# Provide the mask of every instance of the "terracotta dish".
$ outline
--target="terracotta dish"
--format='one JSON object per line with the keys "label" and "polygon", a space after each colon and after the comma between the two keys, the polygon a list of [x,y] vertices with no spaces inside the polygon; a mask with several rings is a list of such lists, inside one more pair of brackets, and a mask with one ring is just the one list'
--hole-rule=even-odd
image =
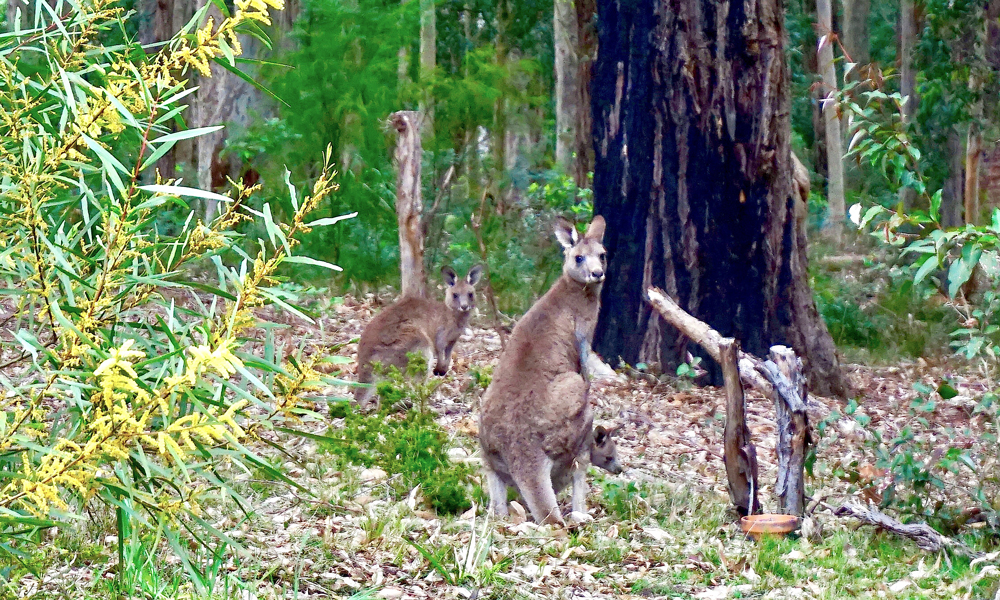
{"label": "terracotta dish", "polygon": [[795,515],[777,514],[760,514],[742,517],[740,521],[741,529],[747,534],[756,540],[763,534],[782,536],[794,530],[798,523],[798,519]]}

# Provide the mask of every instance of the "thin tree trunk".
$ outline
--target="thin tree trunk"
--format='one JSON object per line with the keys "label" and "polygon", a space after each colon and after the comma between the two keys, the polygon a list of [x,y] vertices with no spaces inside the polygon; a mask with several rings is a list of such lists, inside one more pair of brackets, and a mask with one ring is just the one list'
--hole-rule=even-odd
{"label": "thin tree trunk", "polygon": [[981,135],[975,122],[969,124],[966,147],[964,197],[965,213],[965,224],[978,225],[980,209],[980,201],[979,168],[982,149]]}
{"label": "thin tree trunk", "polygon": [[391,123],[398,135],[395,157],[397,171],[396,202],[400,247],[401,290],[404,296],[425,297],[425,279],[423,263],[423,255],[424,243],[421,220],[422,211],[421,180],[421,161],[422,149],[420,137],[420,113],[416,111],[399,111],[391,115]]}
{"label": "thin tree trunk", "polygon": [[577,185],[581,187],[588,186],[588,174],[594,170],[594,142],[593,121],[590,108],[591,104],[590,91],[593,65],[596,58],[597,46],[597,38],[595,20],[597,11],[596,0],[575,0],[578,41],[577,52],[579,76],[578,124],[576,128],[576,156],[573,175]]}
{"label": "thin tree trunk", "polygon": [[577,139],[577,129],[579,125],[580,97],[579,61],[577,55],[579,41],[576,11],[573,0],[554,0],[553,33],[554,37],[556,137],[555,159],[556,167],[564,173],[572,173],[574,153]]}
{"label": "thin tree trunk", "polygon": [[[677,300],[682,307],[727,337],[737,338],[748,352],[763,355],[773,344],[791,345],[804,360],[812,388],[821,394],[845,395],[847,388],[832,341],[816,309],[806,274],[806,239],[797,225],[790,149],[789,76],[785,60],[784,6],[780,0],[636,0],[599,3],[599,45],[592,92],[597,157],[594,177],[595,211],[608,221],[605,243],[609,260],[594,348],[611,362],[657,362],[666,370],[686,358],[686,341],[642,300],[642,290],[655,285]],[[706,360],[714,384],[723,383],[719,366]]]}
{"label": "thin tree trunk", "polygon": [[901,0],[900,7],[900,92],[904,99],[902,110],[902,119],[907,123],[911,120],[915,110],[917,100],[915,94],[915,71],[913,67],[913,56],[916,39],[915,9],[913,0]]}
{"label": "thin tree trunk", "polygon": [[840,129],[840,124],[835,101],[838,84],[833,54],[834,34],[832,28],[832,0],[817,0],[817,10],[821,40],[819,52],[819,64],[823,85],[824,99],[822,106],[825,128],[828,176],[827,180],[828,214],[827,229],[836,245],[840,245],[842,241],[845,209],[842,139]]}
{"label": "thin tree trunk", "polygon": [[963,172],[964,154],[963,144],[959,132],[953,127],[949,127],[947,141],[949,174],[943,186],[940,213],[940,221],[943,227],[949,228],[961,226],[962,221],[964,190],[964,176]]}
{"label": "thin tree trunk", "polygon": [[[910,123],[915,112],[917,100],[915,92],[915,71],[913,67],[913,56],[916,39],[916,29],[915,8],[913,0],[900,0],[900,53],[899,57],[900,71],[900,92],[904,99],[901,114],[902,120],[905,126]],[[908,187],[902,187],[899,191],[899,199],[905,210],[913,209],[916,196],[915,190]]]}
{"label": "thin tree trunk", "polygon": [[[435,0],[420,0],[420,74],[421,82],[424,86],[432,76],[436,67],[436,21]],[[420,110],[423,115],[421,134],[426,140],[433,136],[433,97],[430,89],[425,89],[424,95]]]}

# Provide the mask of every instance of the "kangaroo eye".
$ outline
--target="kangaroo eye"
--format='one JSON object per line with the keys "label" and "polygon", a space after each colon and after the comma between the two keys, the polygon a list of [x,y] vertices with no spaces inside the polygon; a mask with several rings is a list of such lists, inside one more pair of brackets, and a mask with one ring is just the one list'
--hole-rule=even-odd
{"label": "kangaroo eye", "polygon": [[473,293],[469,293],[468,296],[471,301],[474,297],[474,295]]}
{"label": "kangaroo eye", "polygon": [[459,298],[459,294],[458,293],[454,293],[453,295],[454,299],[458,300],[457,299]]}
{"label": "kangaroo eye", "polygon": [[606,259],[606,252],[601,252],[603,253],[600,253],[599,257],[601,261],[605,261]]}
{"label": "kangaroo eye", "polygon": [[580,255],[577,255],[575,258],[576,263],[579,264],[581,264],[585,261],[584,256]]}

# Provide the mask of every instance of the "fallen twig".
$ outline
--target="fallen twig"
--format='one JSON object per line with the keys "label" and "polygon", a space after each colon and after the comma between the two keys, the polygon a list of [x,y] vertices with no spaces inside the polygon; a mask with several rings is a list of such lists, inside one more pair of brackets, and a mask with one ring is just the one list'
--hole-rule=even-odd
{"label": "fallen twig", "polygon": [[883,513],[872,506],[865,507],[853,500],[832,510],[836,516],[844,517],[848,516],[853,517],[865,523],[879,527],[897,535],[911,539],[923,550],[930,552],[936,552],[947,548],[956,553],[975,558],[983,554],[973,550],[963,543],[943,535],[938,532],[925,523],[905,524]]}

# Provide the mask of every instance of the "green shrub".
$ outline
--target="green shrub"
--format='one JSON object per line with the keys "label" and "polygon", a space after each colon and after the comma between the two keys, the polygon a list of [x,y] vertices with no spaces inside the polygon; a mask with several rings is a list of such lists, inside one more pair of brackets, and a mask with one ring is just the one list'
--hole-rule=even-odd
{"label": "green shrub", "polygon": [[[381,402],[380,410],[367,414],[358,412],[345,402],[337,406],[336,416],[344,419],[343,426],[329,429],[321,444],[324,449],[353,464],[368,467],[379,467],[388,473],[401,475],[390,480],[395,493],[404,497],[415,485],[420,485],[428,505],[440,513],[451,514],[463,512],[471,506],[469,498],[472,470],[468,465],[453,463],[448,456],[449,436],[435,421],[433,412],[426,409],[426,401],[440,383],[439,379],[426,380],[426,363],[419,354],[411,354],[406,377],[392,366],[377,385]],[[398,406],[411,405],[404,413],[397,412]]]}

